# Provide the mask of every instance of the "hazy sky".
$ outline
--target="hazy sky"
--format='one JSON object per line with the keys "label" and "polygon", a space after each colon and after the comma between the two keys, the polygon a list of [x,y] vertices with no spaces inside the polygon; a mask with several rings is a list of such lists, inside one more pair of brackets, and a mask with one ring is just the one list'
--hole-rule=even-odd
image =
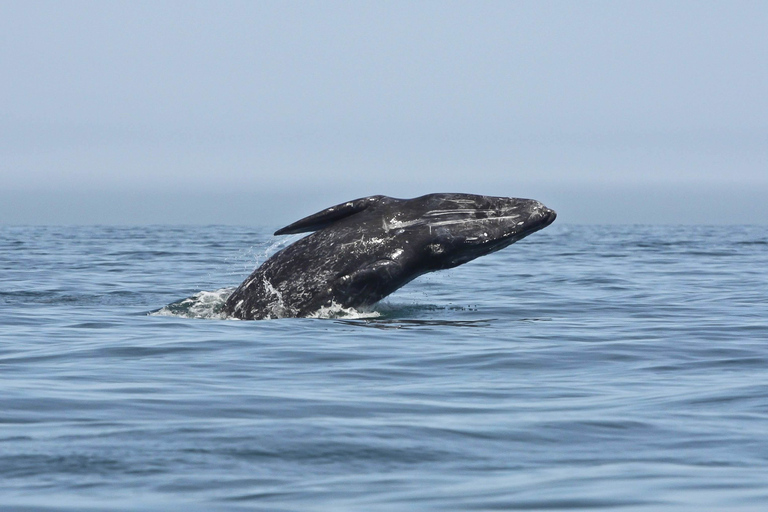
{"label": "hazy sky", "polygon": [[200,223],[281,224],[354,197],[376,194],[410,197],[430,192],[465,192],[537,198],[560,212],[559,222],[768,223],[768,2],[644,1],[538,1],[526,2],[438,1],[208,2],[0,1],[0,223]]}

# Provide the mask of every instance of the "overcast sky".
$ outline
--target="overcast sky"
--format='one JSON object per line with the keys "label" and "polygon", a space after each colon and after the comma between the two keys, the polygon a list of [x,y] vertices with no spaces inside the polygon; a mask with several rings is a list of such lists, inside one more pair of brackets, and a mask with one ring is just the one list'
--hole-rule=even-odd
{"label": "overcast sky", "polygon": [[430,192],[465,192],[538,198],[560,213],[559,223],[768,223],[768,2],[642,1],[483,2],[479,1],[153,2],[0,1],[0,223],[194,223],[281,224],[351,198],[375,194],[410,197]]}

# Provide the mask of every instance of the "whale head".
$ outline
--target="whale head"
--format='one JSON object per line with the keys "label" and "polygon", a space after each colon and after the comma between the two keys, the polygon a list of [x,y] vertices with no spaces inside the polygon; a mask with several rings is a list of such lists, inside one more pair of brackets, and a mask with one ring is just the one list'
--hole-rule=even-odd
{"label": "whale head", "polygon": [[371,236],[383,243],[397,248],[389,259],[397,260],[404,259],[417,261],[423,272],[453,267],[501,249],[551,224],[556,219],[556,213],[536,200],[453,193],[434,193],[411,199],[397,199],[385,196],[370,196],[334,206],[298,221],[277,231],[276,235],[330,229],[335,233],[349,233],[349,237],[363,238]]}
{"label": "whale head", "polygon": [[[389,220],[388,226],[410,231],[409,238],[421,240],[426,261],[430,270],[450,268],[499,250],[551,224],[556,219],[556,213],[538,201],[527,199],[483,196],[466,194],[432,194],[416,199],[417,203]],[[418,232],[418,237],[412,235]]]}

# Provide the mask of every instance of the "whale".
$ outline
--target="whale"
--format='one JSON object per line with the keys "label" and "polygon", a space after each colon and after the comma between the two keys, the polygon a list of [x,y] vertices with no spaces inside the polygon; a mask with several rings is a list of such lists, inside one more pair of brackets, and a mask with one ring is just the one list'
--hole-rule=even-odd
{"label": "whale", "polygon": [[277,230],[275,236],[303,233],[309,234],[275,253],[249,275],[226,300],[222,311],[230,318],[249,320],[312,316],[326,307],[365,308],[371,306],[419,276],[429,272],[452,268],[504,248],[549,225],[556,219],[556,213],[536,200],[455,193],[434,193],[410,199],[401,199],[380,195],[365,197],[332,206]]}

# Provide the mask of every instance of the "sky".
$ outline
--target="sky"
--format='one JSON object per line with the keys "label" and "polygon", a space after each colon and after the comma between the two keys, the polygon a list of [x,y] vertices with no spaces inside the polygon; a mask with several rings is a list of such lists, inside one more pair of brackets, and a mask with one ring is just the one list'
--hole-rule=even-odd
{"label": "sky", "polygon": [[768,2],[762,1],[380,1],[127,1],[0,1],[0,224],[230,224],[279,226],[345,200],[377,194],[408,198],[431,192],[460,192],[539,199],[559,213],[559,223],[768,224]]}

